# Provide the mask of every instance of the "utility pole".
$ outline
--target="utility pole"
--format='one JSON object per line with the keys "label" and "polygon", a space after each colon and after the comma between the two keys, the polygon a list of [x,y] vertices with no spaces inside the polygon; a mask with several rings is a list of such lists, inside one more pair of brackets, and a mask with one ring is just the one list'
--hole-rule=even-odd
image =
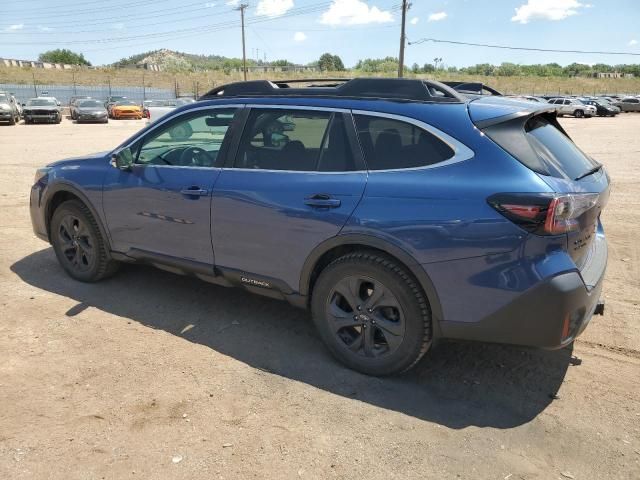
{"label": "utility pole", "polygon": [[241,13],[242,40],[243,62],[243,77],[245,82],[247,79],[246,54],[245,49],[245,34],[244,17],[244,13],[245,9],[249,6],[247,3],[242,3],[234,10],[239,10]]}
{"label": "utility pole", "polygon": [[406,13],[410,6],[408,0],[402,0],[402,20],[401,27],[400,46],[399,57],[398,78],[403,78],[404,62],[404,54],[406,39],[405,31],[406,19]]}

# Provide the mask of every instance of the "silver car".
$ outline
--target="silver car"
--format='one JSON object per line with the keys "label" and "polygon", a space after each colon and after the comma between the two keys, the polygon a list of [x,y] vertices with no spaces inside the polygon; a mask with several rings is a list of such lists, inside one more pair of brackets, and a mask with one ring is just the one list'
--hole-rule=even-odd
{"label": "silver car", "polygon": [[636,97],[625,97],[619,101],[614,103],[615,106],[619,107],[622,112],[627,112],[640,111],[640,100]]}
{"label": "silver car", "polygon": [[555,105],[558,116],[569,115],[579,118],[586,117],[592,117],[596,115],[596,107],[589,105],[585,105],[577,100],[569,98],[557,98],[549,100],[549,103]]}
{"label": "silver car", "polygon": [[11,93],[5,92],[0,91],[0,122],[8,122],[9,125],[14,125],[19,121],[20,117],[20,111],[18,102],[15,98]]}

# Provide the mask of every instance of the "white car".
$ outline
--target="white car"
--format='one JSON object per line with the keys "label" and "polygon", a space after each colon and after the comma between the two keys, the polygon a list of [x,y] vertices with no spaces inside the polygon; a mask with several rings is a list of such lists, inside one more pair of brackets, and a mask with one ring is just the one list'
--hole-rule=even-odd
{"label": "white car", "polygon": [[576,99],[568,98],[556,98],[548,101],[555,106],[556,106],[557,116],[570,115],[578,118],[587,117],[591,117],[595,116],[597,111],[596,107],[589,105],[585,105]]}
{"label": "white car", "polygon": [[191,98],[177,98],[179,99],[163,100],[162,102],[162,106],[158,106],[154,104],[150,104],[149,106],[144,109],[148,112],[147,117],[147,123],[151,123],[175,109],[182,106],[188,104],[196,102]]}

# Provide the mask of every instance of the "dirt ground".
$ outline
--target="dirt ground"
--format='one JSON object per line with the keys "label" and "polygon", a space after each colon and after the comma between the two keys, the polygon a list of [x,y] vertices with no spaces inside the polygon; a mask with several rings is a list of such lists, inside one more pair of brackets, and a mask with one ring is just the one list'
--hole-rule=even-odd
{"label": "dirt ground", "polygon": [[583,149],[605,164],[613,180],[612,197],[603,218],[611,249],[605,290],[606,316],[596,318],[572,349],[552,352],[486,344],[440,343],[412,372],[396,378],[372,379],[342,368],[329,355],[314,332],[308,314],[282,303],[144,267],[127,267],[110,280],[92,286],[73,281],[59,268],[51,248],[33,235],[28,214],[28,195],[35,168],[57,159],[112,148],[145,123],[133,121],[112,122],[108,125],[76,125],[67,120],[60,125],[0,127],[0,479],[242,479],[246,478],[463,479],[640,479],[640,182],[640,114],[625,114],[613,119],[565,119],[561,121]]}

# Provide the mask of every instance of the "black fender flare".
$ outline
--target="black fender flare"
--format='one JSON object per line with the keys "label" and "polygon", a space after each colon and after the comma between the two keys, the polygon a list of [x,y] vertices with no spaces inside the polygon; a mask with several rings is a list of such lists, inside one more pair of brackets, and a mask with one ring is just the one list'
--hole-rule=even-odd
{"label": "black fender flare", "polygon": [[95,207],[85,194],[74,184],[70,182],[62,180],[58,180],[53,183],[48,185],[43,203],[44,203],[45,224],[46,230],[50,241],[50,220],[51,216],[50,207],[50,202],[58,192],[68,192],[79,198],[87,207],[95,219],[101,234],[106,242],[109,252],[111,249],[111,241],[109,233],[103,223],[102,218]]}
{"label": "black fender flare", "polygon": [[383,238],[366,234],[349,233],[336,236],[324,241],[314,248],[304,263],[300,277],[300,294],[304,296],[310,296],[311,276],[318,261],[323,255],[332,249],[342,246],[356,246],[365,248],[369,247],[385,252],[394,257],[405,265],[418,281],[426,295],[430,305],[432,315],[434,334],[439,334],[439,323],[443,319],[441,303],[434,285],[427,273],[422,267],[406,250]]}

